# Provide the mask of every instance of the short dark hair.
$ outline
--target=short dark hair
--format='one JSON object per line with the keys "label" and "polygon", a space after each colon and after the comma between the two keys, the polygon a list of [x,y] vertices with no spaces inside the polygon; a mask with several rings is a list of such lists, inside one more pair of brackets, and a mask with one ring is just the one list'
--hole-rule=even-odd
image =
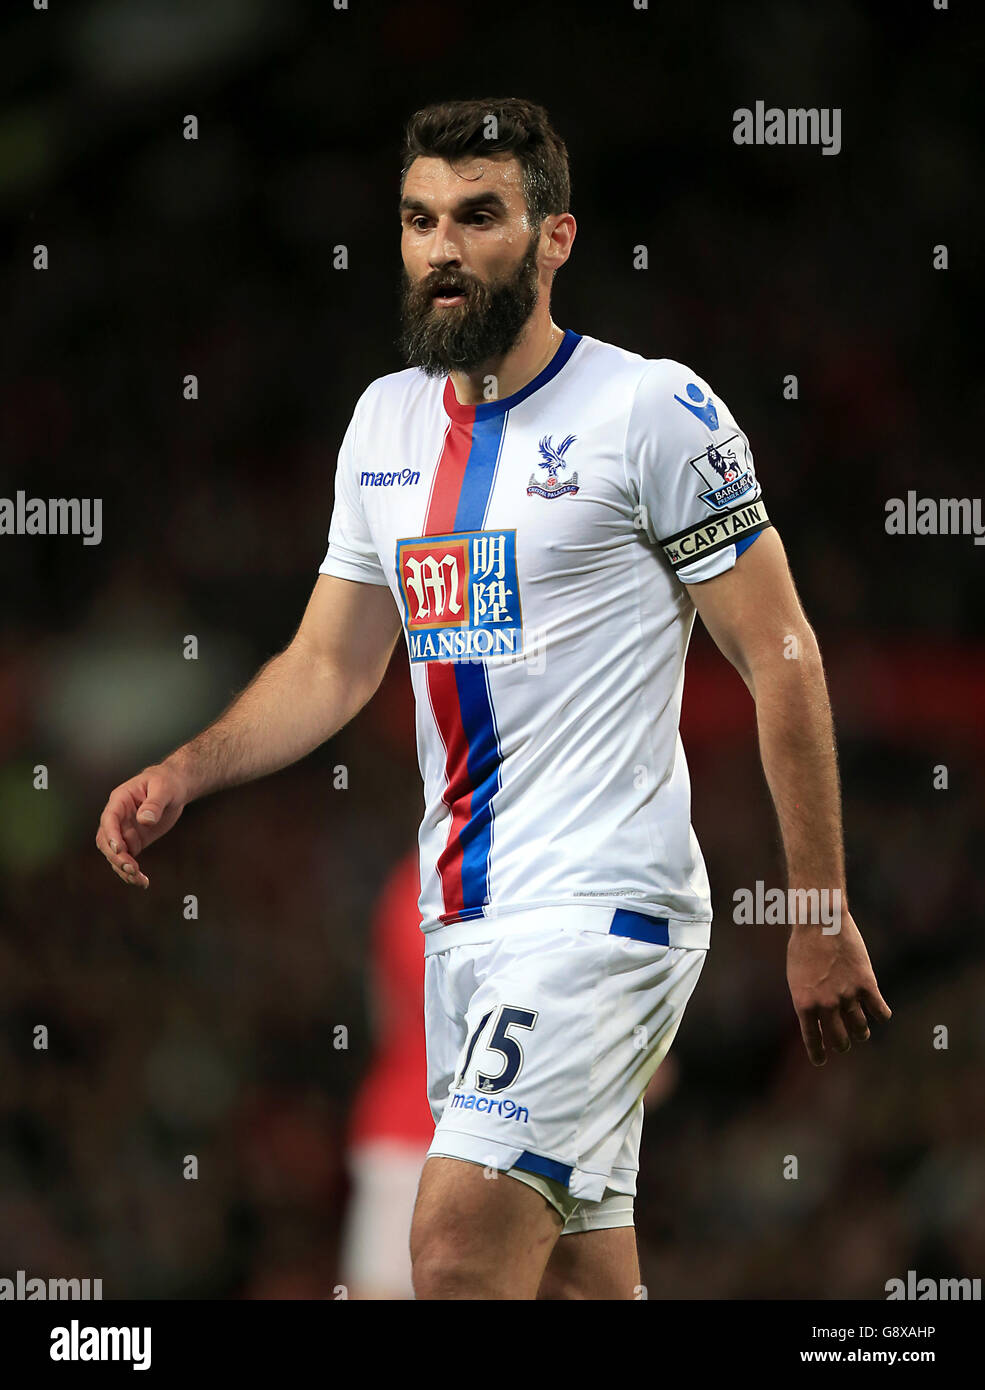
{"label": "short dark hair", "polygon": [[[402,163],[401,189],[412,161],[418,157],[435,157],[451,160],[492,153],[512,154],[518,159],[523,171],[523,192],[530,215],[538,226],[545,217],[569,211],[570,179],[566,146],[552,127],[545,108],[520,98],[458,100],[432,104],[414,113],[406,125]],[[495,137],[488,135],[489,117],[495,117]]]}

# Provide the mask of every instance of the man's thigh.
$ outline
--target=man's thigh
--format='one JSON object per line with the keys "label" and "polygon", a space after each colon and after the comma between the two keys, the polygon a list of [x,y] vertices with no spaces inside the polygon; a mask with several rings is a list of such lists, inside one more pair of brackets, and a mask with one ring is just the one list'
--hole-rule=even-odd
{"label": "man's thigh", "polygon": [[550,1256],[561,1232],[562,1220],[539,1192],[494,1168],[455,1158],[434,1156],[424,1164],[411,1230],[411,1255],[418,1298],[461,1297],[463,1288],[473,1288],[475,1298],[535,1299]]}
{"label": "man's thigh", "polygon": [[635,1227],[626,1226],[567,1233],[554,1246],[536,1297],[541,1300],[632,1300],[640,1297],[640,1276]]}
{"label": "man's thigh", "polygon": [[[513,1168],[510,1175],[536,1188],[559,1213],[563,1223],[561,1234],[548,1262],[537,1296],[541,1300],[584,1299],[634,1299],[640,1296],[639,1267],[634,1225],[634,1196],[607,1188],[600,1201],[572,1200],[560,1183]],[[627,1151],[632,1145],[631,1137],[627,1136]]]}

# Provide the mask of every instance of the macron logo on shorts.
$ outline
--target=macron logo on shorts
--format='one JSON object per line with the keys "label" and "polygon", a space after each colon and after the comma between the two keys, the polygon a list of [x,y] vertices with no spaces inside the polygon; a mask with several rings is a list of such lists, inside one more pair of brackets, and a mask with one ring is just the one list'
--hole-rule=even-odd
{"label": "macron logo on shorts", "polygon": [[450,1109],[474,1110],[478,1112],[495,1111],[504,1118],[524,1123],[529,1122],[529,1112],[527,1107],[517,1104],[509,1098],[496,1100],[489,1096],[472,1093],[466,1094],[457,1092],[451,1096]]}

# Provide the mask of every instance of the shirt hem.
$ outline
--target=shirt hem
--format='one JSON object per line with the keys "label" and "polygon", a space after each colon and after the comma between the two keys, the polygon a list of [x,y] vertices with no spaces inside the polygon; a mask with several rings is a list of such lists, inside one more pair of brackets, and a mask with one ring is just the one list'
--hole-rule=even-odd
{"label": "shirt hem", "polygon": [[422,927],[425,939],[425,957],[455,946],[482,944],[518,932],[538,930],[582,930],[609,935],[615,911],[621,908],[667,922],[668,944],[672,947],[706,950],[710,948],[711,918],[697,920],[682,918],[652,906],[643,907],[638,902],[612,899],[611,904],[587,904],[575,901],[509,908],[486,908],[483,915],[464,921]]}

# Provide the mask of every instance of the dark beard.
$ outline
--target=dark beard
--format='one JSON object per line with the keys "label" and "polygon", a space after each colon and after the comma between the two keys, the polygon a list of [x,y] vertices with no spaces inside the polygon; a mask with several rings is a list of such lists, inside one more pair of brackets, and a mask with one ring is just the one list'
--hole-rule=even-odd
{"label": "dark beard", "polygon": [[[520,263],[508,279],[490,284],[460,270],[434,271],[414,284],[404,271],[402,301],[402,328],[399,344],[408,364],[419,368],[429,377],[445,376],[452,370],[472,370],[491,360],[502,358],[515,346],[534,309],[538,290],[537,254],[538,234],[534,234]],[[433,305],[433,291],[438,285],[466,293],[464,304],[440,310]]]}

